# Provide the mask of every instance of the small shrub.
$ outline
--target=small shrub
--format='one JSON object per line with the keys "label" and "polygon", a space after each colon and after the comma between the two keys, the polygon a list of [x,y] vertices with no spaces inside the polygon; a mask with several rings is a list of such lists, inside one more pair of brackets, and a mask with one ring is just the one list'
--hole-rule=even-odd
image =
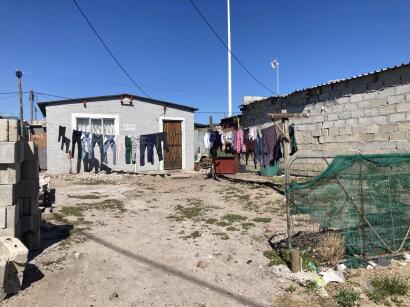
{"label": "small shrub", "polygon": [[344,241],[342,236],[340,233],[330,232],[332,233],[327,233],[322,236],[318,244],[317,249],[317,253],[319,258],[324,262],[329,265],[334,266],[344,257],[345,253]]}
{"label": "small shrub", "polygon": [[296,291],[296,288],[294,286],[290,286],[284,290],[286,291],[284,292],[292,293]]}
{"label": "small shrub", "polygon": [[358,293],[355,291],[351,289],[342,289],[337,292],[334,296],[335,299],[338,304],[344,307],[351,307],[355,306],[360,297]]}
{"label": "small shrub", "polygon": [[408,281],[400,277],[396,276],[390,276],[384,275],[386,276],[377,276],[370,279],[370,283],[373,288],[372,292],[368,295],[370,299],[377,303],[385,301],[386,298],[392,296],[402,296],[407,294],[409,289]]}
{"label": "small shrub", "polygon": [[268,250],[263,253],[263,254],[269,261],[269,266],[279,265],[283,264],[287,264],[286,263],[281,257],[279,254],[272,250]]}
{"label": "small shrub", "polygon": [[318,293],[320,288],[317,282],[312,280],[311,280],[306,283],[305,288],[307,293],[316,294]]}

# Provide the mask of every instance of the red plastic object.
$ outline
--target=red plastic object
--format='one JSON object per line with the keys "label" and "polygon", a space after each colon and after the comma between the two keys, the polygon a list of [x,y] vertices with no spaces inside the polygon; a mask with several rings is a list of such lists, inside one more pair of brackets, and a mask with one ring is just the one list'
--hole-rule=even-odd
{"label": "red plastic object", "polygon": [[240,163],[239,156],[235,154],[235,157],[226,157],[216,158],[215,162],[216,166],[216,173],[221,174],[234,174],[240,171]]}

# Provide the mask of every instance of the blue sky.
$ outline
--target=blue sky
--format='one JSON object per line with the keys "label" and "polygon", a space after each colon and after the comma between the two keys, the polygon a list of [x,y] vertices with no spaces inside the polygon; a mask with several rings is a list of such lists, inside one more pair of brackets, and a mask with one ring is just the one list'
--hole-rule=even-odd
{"label": "blue sky", "polygon": [[[408,16],[410,0],[350,0],[340,1],[318,0],[313,1],[299,0],[231,0],[232,50],[260,80],[275,91],[275,73],[270,66],[271,58],[278,58],[281,68],[281,94],[320,83],[410,61],[410,23]],[[103,0],[77,0],[84,11],[120,61],[151,97],[199,107],[201,112],[227,112],[227,53],[196,13],[188,0]],[[1,42],[0,47],[0,92],[17,91],[17,86],[14,71],[19,66],[23,71],[23,89],[69,97],[94,96],[126,92],[141,95],[110,58],[79,13],[71,0],[50,0],[28,1],[1,0],[0,5]],[[243,95],[270,96],[268,92],[248,76],[237,63],[233,62],[233,92],[234,112],[238,112]],[[222,37],[226,40],[226,0],[196,0],[195,2]],[[18,98],[0,94],[0,112],[18,113]],[[197,122],[207,122],[209,114],[197,113]],[[25,95],[25,116],[28,117],[28,96]],[[39,101],[51,99],[40,95]],[[224,114],[212,114],[217,118]]]}

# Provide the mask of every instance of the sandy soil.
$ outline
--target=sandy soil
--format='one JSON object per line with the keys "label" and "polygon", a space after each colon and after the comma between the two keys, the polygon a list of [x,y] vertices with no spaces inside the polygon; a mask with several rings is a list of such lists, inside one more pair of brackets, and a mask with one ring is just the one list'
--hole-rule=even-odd
{"label": "sandy soil", "polygon": [[268,249],[267,239],[274,233],[283,233],[286,228],[283,195],[275,190],[277,186],[259,177],[245,176],[234,176],[216,181],[207,179],[199,173],[166,177],[154,176],[118,176],[111,182],[73,177],[52,179],[51,184],[56,193],[54,213],[43,214],[43,249],[38,255],[33,255],[26,271],[25,288],[22,292],[4,301],[1,305],[10,306],[272,306],[274,300],[289,284],[275,281],[263,252]]}

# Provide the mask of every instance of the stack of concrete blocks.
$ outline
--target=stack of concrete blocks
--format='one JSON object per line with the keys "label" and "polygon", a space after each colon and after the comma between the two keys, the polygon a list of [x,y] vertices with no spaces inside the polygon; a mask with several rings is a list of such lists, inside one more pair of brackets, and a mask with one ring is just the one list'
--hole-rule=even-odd
{"label": "stack of concrete blocks", "polygon": [[22,141],[17,141],[18,133],[18,120],[10,120],[0,119],[0,222],[0,236],[6,236],[20,239],[29,250],[35,250],[40,248],[40,235],[41,215],[38,206],[39,168],[37,150],[34,142]]}
{"label": "stack of concrete blocks", "polygon": [[0,300],[4,299],[6,295],[17,294],[21,289],[23,281],[23,275],[26,264],[28,260],[28,249],[17,238],[9,237],[0,237]]}

